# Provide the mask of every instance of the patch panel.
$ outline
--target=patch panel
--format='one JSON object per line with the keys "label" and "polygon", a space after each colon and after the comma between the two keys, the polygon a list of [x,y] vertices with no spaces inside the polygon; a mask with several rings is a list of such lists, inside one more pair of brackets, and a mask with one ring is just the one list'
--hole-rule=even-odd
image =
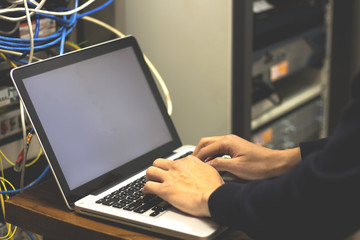
{"label": "patch panel", "polygon": [[9,105],[14,104],[19,102],[19,97],[16,91],[15,87],[7,87],[0,89],[0,107],[4,107]]}

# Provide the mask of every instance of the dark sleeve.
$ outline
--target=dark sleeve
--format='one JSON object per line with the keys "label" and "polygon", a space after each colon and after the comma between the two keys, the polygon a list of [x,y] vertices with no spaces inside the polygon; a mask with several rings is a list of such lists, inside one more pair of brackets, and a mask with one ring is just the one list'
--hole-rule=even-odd
{"label": "dark sleeve", "polygon": [[316,151],[322,150],[325,145],[326,145],[327,139],[328,138],[321,138],[323,139],[313,140],[314,141],[301,142],[299,145],[301,153],[301,155],[302,159],[304,159],[310,154]]}
{"label": "dark sleeve", "polygon": [[360,159],[359,155],[360,143],[360,83],[357,90],[351,89],[356,95],[345,110],[341,120],[333,135],[323,142],[323,146],[309,149],[304,155],[304,159],[296,167],[286,174],[274,179],[255,181],[242,185],[231,183],[227,183],[217,189],[209,198],[209,207],[212,218],[220,224],[240,229],[255,239],[343,239],[360,228]]}

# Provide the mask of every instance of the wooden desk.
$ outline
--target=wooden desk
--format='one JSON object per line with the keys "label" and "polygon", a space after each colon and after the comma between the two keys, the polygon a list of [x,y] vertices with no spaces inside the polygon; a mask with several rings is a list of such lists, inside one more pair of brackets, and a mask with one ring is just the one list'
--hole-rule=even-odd
{"label": "wooden desk", "polygon": [[[117,239],[142,239],[146,240],[169,239],[169,237],[119,224],[96,220],[86,217],[81,216],[67,209],[62,197],[54,180],[50,179],[20,194],[14,196],[7,200],[5,204],[6,212],[6,221],[19,227],[44,236],[50,239],[69,240],[74,239],[99,240],[104,239],[108,240]],[[228,230],[216,239],[249,240],[247,236],[239,231],[232,230]]]}

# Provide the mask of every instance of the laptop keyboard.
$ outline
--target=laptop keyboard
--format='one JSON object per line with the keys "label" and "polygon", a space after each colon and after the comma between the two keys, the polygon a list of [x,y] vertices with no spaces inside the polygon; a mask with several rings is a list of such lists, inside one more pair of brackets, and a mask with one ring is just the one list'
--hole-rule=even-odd
{"label": "laptop keyboard", "polygon": [[[154,217],[167,210],[171,205],[163,200],[159,197],[153,194],[143,195],[142,190],[143,187],[146,182],[146,176],[142,176],[134,181],[122,187],[108,195],[96,201],[97,204],[100,204],[129,211],[132,211],[137,213],[142,214],[150,210],[149,216]],[[187,153],[179,157],[178,159],[181,159],[193,153],[188,151]]]}

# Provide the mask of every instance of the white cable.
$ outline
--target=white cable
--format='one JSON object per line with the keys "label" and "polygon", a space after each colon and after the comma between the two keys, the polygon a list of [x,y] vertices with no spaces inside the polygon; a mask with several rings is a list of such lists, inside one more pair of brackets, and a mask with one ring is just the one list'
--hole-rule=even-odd
{"label": "white cable", "polygon": [[[27,157],[27,142],[26,129],[25,116],[25,112],[24,107],[21,101],[20,102],[20,107],[21,119],[23,134],[23,147],[23,159],[21,165],[21,171],[20,188],[20,192],[23,192],[24,187],[25,169],[25,165]],[[24,2],[25,11],[29,29],[30,40],[30,44],[29,63],[33,62],[32,61],[34,50],[34,35],[32,29],[32,25],[29,11],[28,10],[27,0],[23,0]]]}
{"label": "white cable", "polygon": [[169,91],[164,81],[158,71],[157,71],[155,67],[145,54],[144,53],[144,57],[145,61],[151,70],[155,77],[158,81],[162,89],[166,99],[168,115],[171,116],[172,114],[173,109],[172,100],[171,100]]}
{"label": "white cable", "polygon": [[[39,6],[42,4],[39,4],[35,9],[31,8],[29,10],[32,14],[37,13],[46,14],[48,15],[61,16],[71,15],[77,12],[82,10],[94,2],[96,1],[94,0],[89,0],[77,8],[67,11],[62,12],[50,11],[45,10],[41,10]],[[25,8],[18,7],[16,8],[4,9],[0,10],[0,14],[9,13],[11,12],[26,11]],[[24,18],[24,16],[17,18],[9,17],[0,15],[0,19],[6,20],[9,21],[16,21],[23,20]],[[47,0],[42,0],[45,1]]]}
{"label": "white cable", "polygon": [[[12,17],[4,16],[0,15],[0,19],[8,21],[16,22],[25,20],[26,19],[26,15],[19,17]],[[26,11],[25,7],[23,8],[10,8],[2,9],[0,10],[0,14],[7,13],[8,11],[11,12],[18,12],[13,10],[18,9],[23,9],[20,11]],[[41,0],[41,2],[37,4],[36,8],[35,9],[31,9],[31,11],[39,10],[43,7],[47,0]],[[31,16],[35,14],[35,12],[33,12],[29,15]],[[23,3],[23,0],[20,0],[17,2],[22,3]],[[14,5],[17,6],[17,4]]]}
{"label": "white cable", "polygon": [[39,3],[33,0],[29,0],[29,2],[30,2],[36,6],[40,5],[39,4]]}
{"label": "white cable", "polygon": [[89,16],[85,16],[81,18],[81,19],[94,23],[107,29],[115,34],[120,37],[125,37],[125,34],[122,33],[117,29],[100,20],[97,19]]}
{"label": "white cable", "polygon": [[[159,73],[155,67],[148,58],[144,55],[144,58],[150,69],[159,83],[161,87],[165,97],[167,106],[167,111],[169,115],[170,116],[171,116],[173,109],[172,102],[169,91],[164,81]],[[87,16],[85,16],[81,18],[81,19],[94,23],[103,27],[107,29],[115,34],[120,37],[125,37],[125,34],[121,33],[120,31],[104,22],[94,18]]]}
{"label": "white cable", "polygon": [[29,30],[30,40],[30,47],[29,58],[28,63],[31,63],[33,58],[34,50],[34,34],[33,32],[31,20],[28,6],[27,1],[28,0],[23,0],[24,2],[25,9],[27,21]]}

